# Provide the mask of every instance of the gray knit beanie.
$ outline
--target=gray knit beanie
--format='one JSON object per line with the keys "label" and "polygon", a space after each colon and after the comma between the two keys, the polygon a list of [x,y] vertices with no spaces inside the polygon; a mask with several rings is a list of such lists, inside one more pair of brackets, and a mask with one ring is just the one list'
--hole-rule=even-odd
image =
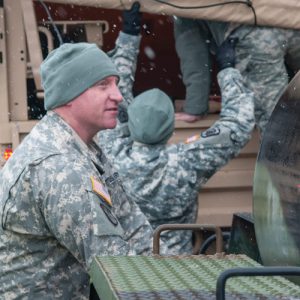
{"label": "gray knit beanie", "polygon": [[96,44],[84,43],[65,43],[58,48],[52,51],[43,62],[40,67],[43,88],[45,93],[44,104],[46,110],[50,110],[65,104],[69,102],[99,81],[109,76],[119,76],[119,75],[112,61],[103,51],[98,48]]}
{"label": "gray knit beanie", "polygon": [[134,140],[146,144],[163,144],[167,142],[174,130],[174,108],[171,99],[162,91],[158,89],[151,89],[137,96],[128,108],[128,117],[129,119],[128,124],[131,136]]}

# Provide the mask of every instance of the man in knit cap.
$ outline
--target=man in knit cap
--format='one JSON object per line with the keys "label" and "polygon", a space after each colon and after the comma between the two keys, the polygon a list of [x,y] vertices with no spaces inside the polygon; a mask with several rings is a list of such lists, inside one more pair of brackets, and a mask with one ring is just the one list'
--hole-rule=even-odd
{"label": "man in knit cap", "polygon": [[111,166],[101,149],[92,139],[99,130],[116,127],[118,107],[123,98],[117,86],[119,75],[110,58],[94,44],[80,43],[76,44],[64,44],[50,53],[41,66],[42,81],[45,93],[45,107],[48,113],[34,128],[15,151],[2,170],[0,176],[0,299],[89,299],[90,290],[88,273],[92,259],[97,255],[131,255],[136,254],[147,255],[151,253],[152,240],[152,229],[146,218],[139,208],[132,200],[127,198],[117,172]]}
{"label": "man in knit cap", "polygon": [[[174,223],[195,223],[198,210],[198,194],[203,184],[219,169],[240,152],[241,148],[249,141],[254,124],[254,114],[253,93],[245,88],[240,73],[234,68],[234,47],[236,40],[226,42],[218,51],[218,62],[219,70],[218,79],[222,94],[222,109],[219,120],[208,130],[181,143],[167,146],[167,142],[173,133],[174,127],[174,111],[172,101],[162,90],[154,89],[144,92],[133,99],[132,90],[139,46],[141,38],[138,31],[125,33],[123,29],[117,40],[113,60],[120,74],[119,87],[124,97],[123,101],[119,108],[119,123],[115,129],[102,131],[98,134],[99,143],[118,171],[129,196],[135,200],[154,228],[161,224]],[[190,254],[192,250],[192,233],[185,231],[171,231],[162,233],[162,238],[168,246],[168,254]],[[135,18],[138,25],[140,14],[136,11]]]}

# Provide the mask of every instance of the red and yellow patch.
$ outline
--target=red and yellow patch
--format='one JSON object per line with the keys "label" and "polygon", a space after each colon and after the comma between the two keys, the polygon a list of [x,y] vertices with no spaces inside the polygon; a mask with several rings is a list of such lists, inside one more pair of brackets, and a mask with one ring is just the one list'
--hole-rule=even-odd
{"label": "red and yellow patch", "polygon": [[106,188],[103,183],[97,180],[92,176],[89,178],[91,178],[92,186],[92,190],[102,198],[105,202],[111,206],[112,206],[112,202],[109,194]]}
{"label": "red and yellow patch", "polygon": [[187,144],[194,142],[200,139],[200,135],[198,134],[193,136],[192,136],[186,139],[185,142]]}

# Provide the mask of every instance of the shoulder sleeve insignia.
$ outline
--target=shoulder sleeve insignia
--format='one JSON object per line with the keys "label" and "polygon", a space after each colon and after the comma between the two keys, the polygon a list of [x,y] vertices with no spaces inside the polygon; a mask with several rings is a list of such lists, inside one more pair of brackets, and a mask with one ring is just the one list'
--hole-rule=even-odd
{"label": "shoulder sleeve insignia", "polygon": [[198,134],[187,138],[184,143],[188,144],[196,141],[199,139],[200,139],[200,135]]}
{"label": "shoulder sleeve insignia", "polygon": [[214,127],[210,128],[207,130],[201,133],[201,137],[204,138],[210,137],[213,136],[219,135],[220,131],[221,130],[217,127]]}
{"label": "shoulder sleeve insignia", "polygon": [[89,178],[91,178],[92,186],[92,190],[97,194],[110,206],[112,206],[112,203],[111,198],[105,186],[101,182],[97,180],[92,176]]}

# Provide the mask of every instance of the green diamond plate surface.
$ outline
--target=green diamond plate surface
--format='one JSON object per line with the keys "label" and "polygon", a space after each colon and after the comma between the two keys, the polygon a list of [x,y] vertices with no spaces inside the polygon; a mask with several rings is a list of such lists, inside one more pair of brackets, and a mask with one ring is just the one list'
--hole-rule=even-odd
{"label": "green diamond plate surface", "polygon": [[[101,300],[120,299],[165,299],[169,300],[176,299],[215,299],[215,295],[216,281],[221,272],[227,269],[241,267],[259,267],[260,265],[245,255],[238,255],[204,256],[200,255],[198,256],[182,256],[178,257],[174,256],[170,257],[156,256],[147,257],[143,256],[117,256],[97,257],[92,264],[91,273],[92,280]],[[226,288],[226,299],[292,299],[300,299],[300,287],[280,276],[269,277],[239,277],[231,278],[227,281]]]}

